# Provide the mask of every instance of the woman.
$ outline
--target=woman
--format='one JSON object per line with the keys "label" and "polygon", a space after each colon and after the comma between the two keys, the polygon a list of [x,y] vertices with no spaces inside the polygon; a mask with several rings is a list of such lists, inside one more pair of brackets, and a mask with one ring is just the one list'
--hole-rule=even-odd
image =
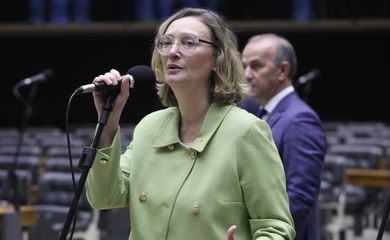
{"label": "woman", "polygon": [[[283,167],[272,139],[269,127],[264,122],[234,105],[244,97],[246,89],[243,71],[237,52],[234,35],[220,16],[208,10],[192,8],[187,8],[178,12],[163,22],[157,33],[151,65],[159,81],[158,92],[163,104],[169,108],[150,114],[140,121],[134,132],[133,140],[123,155],[120,154],[120,133],[118,125],[121,113],[129,95],[127,78],[123,82],[109,121],[103,131],[95,161],[87,180],[87,195],[92,206],[99,209],[119,207],[129,205],[132,224],[130,240],[174,239],[199,240],[233,239],[233,233],[237,239],[293,239],[295,235],[292,218],[289,209]],[[103,82],[115,85],[121,77],[118,71],[113,70],[95,78],[93,82]],[[102,92],[94,92],[94,100],[99,116],[104,97]]]}

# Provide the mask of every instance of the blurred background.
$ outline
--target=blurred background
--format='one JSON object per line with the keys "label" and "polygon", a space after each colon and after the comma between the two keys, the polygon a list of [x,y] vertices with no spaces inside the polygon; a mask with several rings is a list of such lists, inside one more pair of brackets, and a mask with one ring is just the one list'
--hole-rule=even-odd
{"label": "blurred background", "polygon": [[[238,38],[241,51],[249,36],[257,33],[274,32],[282,35],[289,39],[296,49],[299,65],[297,78],[316,68],[322,72],[319,77],[303,88],[299,89],[305,96],[310,104],[325,121],[390,121],[390,113],[387,109],[389,80],[388,75],[388,57],[390,53],[390,2],[386,0],[331,0],[327,1],[315,0],[244,0],[238,1],[198,0],[48,0],[15,0],[2,2],[0,18],[0,41],[1,51],[0,100],[4,103],[0,121],[1,126],[14,126],[20,118],[21,107],[12,95],[12,87],[16,82],[50,68],[56,73],[53,79],[40,85],[34,105],[34,113],[30,123],[34,125],[49,125],[63,126],[64,110],[69,97],[78,86],[91,82],[95,76],[112,68],[116,68],[123,72],[133,66],[142,64],[149,65],[153,38],[157,27],[160,21],[177,9],[186,6],[197,6],[210,8],[220,12],[229,20]],[[159,107],[158,99],[148,96],[148,89],[136,89],[128,108],[131,112],[124,120],[135,123],[145,114]],[[81,96],[73,107],[72,123],[96,122],[90,96]]]}
{"label": "blurred background", "polygon": [[[227,18],[237,36],[241,51],[248,38],[254,34],[272,32],[286,37],[295,47],[298,59],[297,91],[321,117],[327,132],[329,149],[325,163],[321,195],[322,239],[372,239],[376,236],[389,194],[390,178],[390,113],[389,109],[390,29],[390,0],[380,0],[180,0],[3,0],[0,4],[0,99],[2,112],[0,116],[0,175],[11,167],[15,155],[19,157],[18,169],[32,175],[23,180],[28,193],[22,204],[33,207],[36,219],[23,227],[24,239],[55,239],[61,229],[73,192],[70,180],[68,158],[64,132],[66,107],[72,93],[80,86],[91,82],[94,77],[114,67],[124,73],[135,65],[149,65],[154,36],[159,23],[178,9],[185,7],[205,7],[219,12]],[[77,230],[80,234],[77,239],[126,239],[129,232],[127,210],[93,212],[85,201],[79,207],[82,212]],[[70,119],[73,148],[77,158],[82,147],[91,143],[94,126],[97,121],[91,94],[84,94],[74,98],[71,106]],[[134,88],[121,121],[125,130],[123,147],[131,140],[133,127],[143,116],[161,107],[154,89]],[[35,87],[34,97],[29,100],[29,117],[24,134],[22,150],[15,147],[18,142],[26,105],[16,97],[12,88],[24,79],[40,73],[46,69],[52,69],[53,77]],[[0,198],[5,204],[12,203],[14,194],[8,194],[5,176]],[[298,85],[298,79],[313,71],[319,74],[306,83]],[[27,96],[31,93],[31,86],[24,86],[20,93]],[[54,197],[47,199],[52,194],[68,200],[57,203]],[[390,228],[388,223],[384,239],[390,239],[388,232]],[[124,222],[122,227],[113,223],[119,219]],[[56,183],[54,187],[47,187],[51,183]]]}

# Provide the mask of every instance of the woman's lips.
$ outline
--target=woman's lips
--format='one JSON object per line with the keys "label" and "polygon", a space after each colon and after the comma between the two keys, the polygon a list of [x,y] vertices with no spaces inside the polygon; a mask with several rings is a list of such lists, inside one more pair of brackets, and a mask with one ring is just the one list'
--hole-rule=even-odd
{"label": "woman's lips", "polygon": [[168,64],[167,68],[170,69],[181,69],[181,67],[179,65],[175,64]]}
{"label": "woman's lips", "polygon": [[167,67],[167,71],[170,73],[174,73],[177,72],[182,69],[179,65],[173,64],[169,64]]}

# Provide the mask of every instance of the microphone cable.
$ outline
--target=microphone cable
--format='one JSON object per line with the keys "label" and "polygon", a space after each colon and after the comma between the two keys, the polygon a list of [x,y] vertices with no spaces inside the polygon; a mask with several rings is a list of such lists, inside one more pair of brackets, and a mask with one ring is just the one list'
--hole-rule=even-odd
{"label": "microphone cable", "polygon": [[[74,194],[76,197],[77,191],[76,181],[75,178],[75,174],[73,166],[72,152],[71,150],[69,128],[69,119],[70,107],[74,97],[76,95],[75,91],[69,98],[66,110],[65,123],[65,129],[67,142],[68,154],[69,161],[72,180],[74,190]],[[71,228],[69,240],[71,240],[73,237],[77,220],[77,213],[78,209],[77,206],[78,202],[76,201],[71,201],[73,202],[71,203],[76,205],[72,207],[75,209],[74,216],[72,220],[72,228]]]}

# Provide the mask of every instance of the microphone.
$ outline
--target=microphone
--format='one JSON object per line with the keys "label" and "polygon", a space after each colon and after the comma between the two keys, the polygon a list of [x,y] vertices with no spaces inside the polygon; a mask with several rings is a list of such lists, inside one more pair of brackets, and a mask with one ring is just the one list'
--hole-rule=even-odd
{"label": "microphone", "polygon": [[306,84],[306,83],[316,79],[321,75],[321,71],[317,68],[315,68],[313,69],[304,75],[298,78],[297,83],[298,86]]}
{"label": "microphone", "polygon": [[40,73],[24,79],[16,83],[13,87],[13,92],[14,96],[20,99],[24,99],[24,98],[20,92],[21,91],[19,91],[21,87],[30,86],[30,85],[34,86],[32,91],[30,91],[30,99],[35,96],[36,92],[36,87],[38,86],[34,84],[36,84],[41,83],[53,77],[54,76],[54,72],[50,69],[46,69]]}
{"label": "microphone", "polygon": [[[154,85],[156,81],[154,72],[151,68],[145,65],[139,65],[131,68],[126,72],[131,76],[130,81],[129,88],[148,88]],[[100,83],[95,83],[84,85],[75,90],[76,95],[87,93],[94,92],[92,91],[113,90],[120,89],[121,83],[120,79],[118,84],[114,86],[105,84],[104,82]]]}
{"label": "microphone", "polygon": [[23,86],[23,85],[25,86],[33,84],[37,84],[45,81],[53,77],[54,75],[54,74],[53,70],[49,69],[46,69],[40,73],[24,79],[20,81],[20,85]]}

